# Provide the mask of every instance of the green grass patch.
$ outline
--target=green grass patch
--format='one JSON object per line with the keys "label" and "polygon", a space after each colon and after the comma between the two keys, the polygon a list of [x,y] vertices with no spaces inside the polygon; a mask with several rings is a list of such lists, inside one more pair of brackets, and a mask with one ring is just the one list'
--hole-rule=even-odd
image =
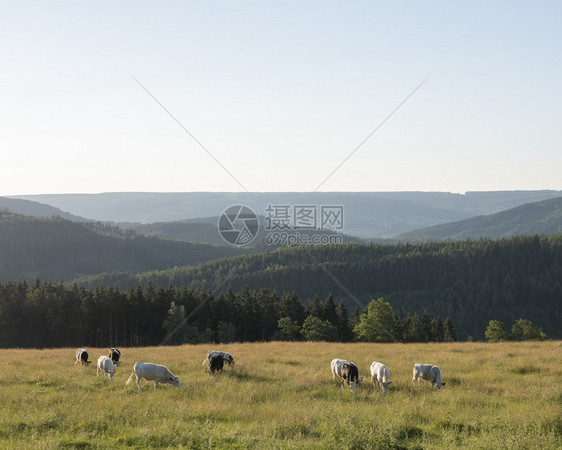
{"label": "green grass patch", "polygon": [[[446,385],[436,392],[427,381],[416,387],[412,382],[412,361],[398,344],[285,343],[233,344],[221,346],[236,357],[236,367],[225,367],[222,373],[211,376],[200,363],[207,354],[208,346],[190,346],[154,348],[122,348],[123,363],[112,382],[96,376],[96,367],[74,366],[75,349],[29,350],[0,350],[0,448],[60,448],[287,448],[308,449],[343,448],[347,449],[428,448],[562,448],[562,387],[560,381],[562,355],[559,342],[532,343],[532,352],[528,343],[500,343],[408,344],[406,349],[420,361],[440,365]],[[135,383],[125,385],[134,362],[147,360],[168,366],[181,380],[181,388],[160,386],[155,392],[152,383],[144,383],[140,394]],[[354,393],[331,378],[330,361],[335,357],[354,360],[364,380]],[[392,383],[386,396],[373,387],[368,371],[374,359],[389,366]],[[107,349],[89,349],[94,360]]]}

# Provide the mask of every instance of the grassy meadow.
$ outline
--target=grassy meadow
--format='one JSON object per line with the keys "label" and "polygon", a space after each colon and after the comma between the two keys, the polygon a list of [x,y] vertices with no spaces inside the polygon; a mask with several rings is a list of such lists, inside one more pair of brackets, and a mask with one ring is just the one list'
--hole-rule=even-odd
{"label": "grassy meadow", "polygon": [[[486,448],[562,448],[562,341],[542,342],[489,344],[481,343],[421,344],[389,344],[287,343],[283,342],[221,345],[191,345],[157,348],[121,348],[123,364],[118,368],[113,382],[96,376],[96,359],[108,349],[88,349],[93,363],[88,367],[74,365],[75,349],[0,350],[0,448],[74,448],[175,447],[200,448],[432,448],[455,447]],[[124,386],[135,361],[147,361],[166,365],[182,382],[181,388],[161,386],[154,392],[152,383],[143,383],[143,391],[139,393],[134,382]],[[354,361],[365,380],[353,395],[347,387],[344,391],[332,378],[329,361],[336,357]],[[427,381],[418,388],[412,385],[412,360],[404,348],[420,362],[440,365],[446,385],[437,393]],[[221,375],[210,376],[201,364],[210,349],[219,349],[232,353],[237,363],[235,368],[226,367]],[[392,382],[387,397],[375,391],[367,373],[374,359],[389,366]]]}

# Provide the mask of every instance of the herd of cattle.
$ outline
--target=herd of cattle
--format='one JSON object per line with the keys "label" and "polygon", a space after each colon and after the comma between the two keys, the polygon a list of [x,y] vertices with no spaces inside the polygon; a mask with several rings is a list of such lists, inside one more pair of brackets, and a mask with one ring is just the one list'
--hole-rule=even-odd
{"label": "herd of cattle", "polygon": [[[342,386],[347,383],[353,393],[356,386],[362,382],[363,377],[360,378],[358,369],[355,364],[349,361],[338,359],[334,359],[331,363],[331,368],[334,380],[336,379],[336,374],[341,380]],[[435,365],[415,363],[413,369],[413,382],[419,384],[420,380],[431,381],[436,391],[445,384],[441,379],[441,372],[439,367]],[[393,382],[389,380],[390,376],[388,368],[382,363],[374,361],[370,367],[371,379],[375,388],[379,387],[386,394],[389,385]]]}
{"label": "herd of cattle", "polygon": [[[171,373],[165,366],[151,363],[135,362],[132,372],[127,381],[126,386],[135,376],[138,390],[141,391],[141,379],[155,382],[154,389],[156,390],[159,383],[164,384],[170,384],[180,388],[179,378]],[[363,377],[360,378],[357,366],[352,362],[340,359],[334,359],[331,363],[331,369],[334,380],[338,376],[341,380],[342,388],[346,382],[353,393],[356,387],[362,382]],[[441,379],[441,372],[438,366],[427,364],[415,363],[413,369],[413,382],[418,384],[420,380],[426,380],[431,382],[436,390],[445,384]],[[121,354],[119,350],[111,347],[108,356],[103,355],[98,358],[97,369],[97,377],[102,371],[102,377],[107,375],[112,381],[115,371],[115,367],[121,364],[120,358]],[[222,371],[225,364],[229,366],[234,366],[234,359],[231,354],[220,351],[209,351],[202,365],[208,365],[209,372],[213,374],[218,371]],[[376,390],[377,386],[386,394],[388,387],[391,383],[389,370],[384,364],[374,361],[370,367],[371,379]],[[76,351],[76,363],[80,363],[86,366],[90,364],[88,350],[81,348]]]}

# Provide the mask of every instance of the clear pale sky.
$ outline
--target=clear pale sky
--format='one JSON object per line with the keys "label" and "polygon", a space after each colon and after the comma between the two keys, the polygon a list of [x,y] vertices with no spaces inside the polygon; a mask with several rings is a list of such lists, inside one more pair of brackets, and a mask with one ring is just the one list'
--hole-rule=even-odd
{"label": "clear pale sky", "polygon": [[126,191],[241,191],[241,187],[175,123],[133,79],[137,79],[250,191],[311,191],[429,75],[428,79],[320,189],[324,191],[381,191],[410,190],[462,192],[471,190],[562,189],[562,3],[505,1],[385,1],[224,1],[202,2],[176,1],[17,1],[4,3],[0,29],[0,195]]}

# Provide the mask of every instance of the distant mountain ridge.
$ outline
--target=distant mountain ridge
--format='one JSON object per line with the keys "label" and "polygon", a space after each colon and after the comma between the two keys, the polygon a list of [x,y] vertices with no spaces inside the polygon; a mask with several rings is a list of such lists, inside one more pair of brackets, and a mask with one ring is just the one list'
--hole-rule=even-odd
{"label": "distant mountain ridge", "polygon": [[540,191],[512,191],[468,192],[464,195],[442,192],[318,192],[314,193],[282,192],[240,193],[216,192],[168,193],[114,193],[92,194],[49,194],[11,197],[42,202],[80,216],[95,220],[116,223],[120,222],[155,223],[206,217],[217,217],[229,206],[240,204],[248,206],[259,215],[264,215],[268,205],[344,205],[345,222],[343,232],[349,235],[365,238],[391,238],[400,234],[439,224],[461,220],[478,215],[491,214],[528,203],[561,196],[561,191],[544,190]]}
{"label": "distant mountain ridge", "polygon": [[455,222],[438,225],[402,234],[395,238],[400,241],[417,242],[488,238],[492,239],[507,238],[518,235],[547,234],[562,233],[562,197],[550,199],[526,204],[491,215],[479,216]]}

